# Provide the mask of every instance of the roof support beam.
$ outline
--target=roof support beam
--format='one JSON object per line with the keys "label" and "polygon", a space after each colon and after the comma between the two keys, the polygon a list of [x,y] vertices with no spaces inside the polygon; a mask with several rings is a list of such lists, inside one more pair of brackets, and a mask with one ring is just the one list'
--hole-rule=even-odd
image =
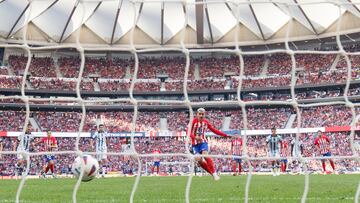
{"label": "roof support beam", "polygon": [[210,20],[207,6],[205,6],[205,12],[208,24],[210,34],[211,40],[212,45],[214,43],[212,31]]}
{"label": "roof support beam", "polygon": [[303,14],[307,21],[310,25],[313,31],[317,36],[318,34],[318,33],[312,23],[308,17],[305,13],[301,6],[298,4],[297,0],[294,0],[294,1],[297,5],[301,12]]}
{"label": "roof support beam", "polygon": [[100,1],[95,8],[90,16],[94,14],[97,10],[101,4],[103,2],[101,1]]}
{"label": "roof support beam", "polygon": [[13,31],[14,30],[16,25],[17,25],[19,21],[25,13],[28,8],[30,7],[30,3],[28,3],[24,10],[23,10],[19,16],[16,21],[13,25],[8,34],[6,37],[7,40],[11,35]]}
{"label": "roof support beam", "polygon": [[77,1],[72,10],[69,16],[62,32],[59,42],[60,43],[62,42],[63,38],[69,23],[79,3],[79,1]]}
{"label": "roof support beam", "polygon": [[140,19],[140,15],[141,15],[144,3],[143,1],[140,5],[140,7],[138,13],[138,17],[136,19],[136,23],[135,21],[136,25],[139,19]]}
{"label": "roof support beam", "polygon": [[232,10],[229,4],[227,3],[229,2],[225,2],[225,4],[229,10],[231,13],[232,11]]}
{"label": "roof support beam", "polygon": [[[195,7],[196,24],[197,40],[197,44],[203,44],[204,42],[204,9],[204,5],[202,4],[196,4]],[[204,0],[196,0],[196,2],[201,2]]]}
{"label": "roof support beam", "polygon": [[263,33],[262,29],[255,13],[251,3],[250,2],[249,6],[255,20],[258,28],[261,34],[263,40],[265,40],[265,37]]}
{"label": "roof support beam", "polygon": [[164,2],[161,2],[162,6],[161,4],[161,45],[165,44],[164,43],[163,37],[164,35]]}
{"label": "roof support beam", "polygon": [[360,13],[360,11],[358,7],[350,0],[347,1],[352,4],[352,5],[357,11],[358,12]]}
{"label": "roof support beam", "polygon": [[113,41],[116,28],[118,21],[118,19],[122,5],[123,1],[121,0],[119,2],[119,3],[116,15],[114,21],[112,32],[110,43],[111,44],[113,44]]}

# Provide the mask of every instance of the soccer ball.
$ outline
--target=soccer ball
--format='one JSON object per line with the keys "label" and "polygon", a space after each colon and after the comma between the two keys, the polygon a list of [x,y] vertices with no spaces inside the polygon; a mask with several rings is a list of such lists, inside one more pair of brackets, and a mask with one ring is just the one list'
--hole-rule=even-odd
{"label": "soccer ball", "polygon": [[78,178],[80,176],[82,169],[82,164],[84,164],[84,174],[82,178],[82,181],[86,182],[92,180],[96,175],[99,169],[99,164],[97,160],[91,156],[89,155],[83,155],[81,158],[80,156],[76,158],[72,166],[72,171],[74,175]]}

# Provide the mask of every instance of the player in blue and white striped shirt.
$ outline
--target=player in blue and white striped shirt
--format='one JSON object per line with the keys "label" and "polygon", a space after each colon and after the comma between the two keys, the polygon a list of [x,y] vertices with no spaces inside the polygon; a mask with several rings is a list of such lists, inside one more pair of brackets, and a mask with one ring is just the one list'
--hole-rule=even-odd
{"label": "player in blue and white striped shirt", "polygon": [[[272,134],[267,137],[266,140],[267,143],[269,148],[269,153],[270,157],[279,158],[280,156],[280,145],[282,140],[281,136],[276,134],[276,129],[274,126],[271,130]],[[280,160],[278,159],[276,160],[272,160],[272,168],[273,176],[280,175]]]}
{"label": "player in blue and white striped shirt", "polygon": [[106,156],[107,150],[107,140],[108,134],[104,129],[104,125],[100,123],[98,131],[90,135],[92,139],[90,144],[93,146],[94,144],[94,139],[95,141],[96,154],[96,158],[99,162],[100,167],[101,165],[102,171],[102,177],[104,177],[105,173],[106,166],[107,160],[107,154]]}
{"label": "player in blue and white striped shirt", "polygon": [[17,153],[17,158],[18,160],[16,166],[15,164],[16,170],[16,176],[19,175],[21,175],[24,170],[25,164],[26,164],[27,156],[25,156],[22,154],[19,153],[23,151],[29,153],[31,145],[33,144],[34,137],[31,133],[31,130],[29,125],[24,133],[22,133],[18,136],[17,141],[14,146],[14,152],[16,147]]}

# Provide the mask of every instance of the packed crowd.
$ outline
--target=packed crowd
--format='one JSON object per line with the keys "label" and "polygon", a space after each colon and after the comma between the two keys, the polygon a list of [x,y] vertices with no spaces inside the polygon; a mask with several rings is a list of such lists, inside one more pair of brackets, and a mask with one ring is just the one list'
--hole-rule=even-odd
{"label": "packed crowd", "polygon": [[[189,78],[194,78],[194,70],[197,65],[199,69],[200,78],[223,78],[225,74],[230,74],[239,75],[240,71],[240,62],[238,57],[234,55],[220,55],[218,56],[190,57]],[[181,79],[184,75],[186,62],[185,57],[176,56],[170,57],[161,56],[163,57],[139,57],[139,66],[137,78],[142,79],[156,79],[158,74],[166,74],[171,79]],[[126,69],[130,67],[130,75],[134,70],[134,58],[121,58],[115,57],[111,58],[97,57],[85,57],[83,77],[87,77],[90,75],[97,75],[102,78],[106,78],[121,79],[126,77]],[[244,76],[259,76],[261,73],[266,60],[270,61],[266,70],[269,75],[285,75],[290,73],[292,65],[290,55],[284,54],[274,54],[270,55],[245,55],[242,57],[244,62]],[[33,56],[31,59],[30,73],[34,76],[43,77],[56,77],[55,66],[56,62],[63,77],[74,78],[78,77],[81,61],[79,57],[60,57],[55,61],[49,57],[37,57]],[[325,72],[329,70],[337,55],[327,54],[295,54],[296,68],[310,73]],[[9,64],[17,76],[24,71],[28,58],[24,56],[12,55],[9,58]],[[353,68],[358,68],[360,60],[358,56],[350,56]],[[337,64],[338,68],[347,66],[343,58]],[[5,75],[7,71],[3,71]]]}
{"label": "packed crowd", "polygon": [[[57,90],[71,91],[75,91],[77,82],[76,80],[66,80],[54,78],[45,80],[40,78],[30,78],[30,83],[32,88],[37,89]],[[83,80],[80,84],[80,88],[81,90],[90,91],[94,91],[94,86],[93,82]]]}
{"label": "packed crowd", "polygon": [[[239,77],[234,77],[240,73],[239,62],[238,57],[232,56],[215,56],[213,57],[205,57],[191,58],[188,79],[188,90],[220,90],[228,88],[237,88],[239,81]],[[289,55],[283,54],[274,54],[272,55],[244,56],[244,77],[241,88],[272,87],[290,86],[291,81],[291,59]],[[47,57],[36,57],[32,56],[29,71],[31,77],[38,77],[30,79],[29,84],[35,89],[54,89],[73,90],[75,81],[69,80],[66,78],[77,78],[79,73],[79,67],[81,61],[79,57],[60,57],[55,62],[53,58]],[[181,91],[183,88],[183,80],[185,69],[185,57],[140,57],[138,73],[137,78],[141,80],[136,82],[135,91],[159,91],[162,84],[161,80],[153,81],[145,81],[142,79],[150,79],[155,80],[159,77],[167,77],[164,83],[166,91]],[[347,78],[346,62],[342,56],[335,66],[335,70],[331,67],[337,56],[328,54],[296,54],[295,57],[297,69],[296,85],[312,84],[335,83],[345,83]],[[96,58],[86,57],[83,77],[97,77],[103,79],[98,83],[102,91],[121,91],[128,90],[130,86],[131,76],[134,71],[134,59],[110,58]],[[13,70],[14,74],[19,76],[23,74],[28,57],[13,55],[9,57],[9,68]],[[20,83],[15,76],[0,77],[0,88],[20,88]],[[350,56],[352,68],[352,80],[356,80],[360,78],[360,56]],[[81,88],[84,90],[93,91],[95,85],[93,81],[84,81]],[[55,69],[58,65],[62,78],[58,78]],[[0,75],[8,75],[7,69],[1,68]],[[195,78],[195,69],[198,68],[199,74],[199,78]],[[263,71],[264,64],[268,64],[267,71]]]}
{"label": "packed crowd", "polygon": [[[290,108],[278,108],[274,109],[256,108],[258,109],[252,108],[248,108],[247,111],[247,128],[250,129],[269,129],[275,126],[275,127],[280,128],[284,128],[292,112]],[[244,122],[241,110],[236,110],[238,111],[231,111],[227,113],[232,116],[231,117],[230,129],[243,129],[244,127]]]}
{"label": "packed crowd", "polygon": [[[301,126],[306,127],[331,126],[339,126],[350,125],[353,119],[350,108],[343,106],[338,106],[334,105],[332,106],[322,106],[307,108],[301,108]],[[360,113],[359,108],[355,108],[355,114],[357,115]],[[294,122],[294,127],[296,124],[296,122]]]}
{"label": "packed crowd", "polygon": [[[294,56],[296,63],[296,69],[303,70],[309,73],[325,72],[329,70],[337,55],[325,54],[296,54]],[[292,61],[290,55],[284,54],[277,54],[269,56],[270,61],[268,69],[268,74],[273,75],[286,75],[290,74],[292,67]]]}
{"label": "packed crowd", "polygon": [[[74,112],[35,112],[32,114],[39,126],[44,130],[48,129],[52,131],[59,132],[75,132],[79,131],[80,123],[82,117],[82,113]],[[133,112],[87,112],[83,129],[84,132],[89,132],[93,130],[96,125],[100,122],[107,126],[107,130],[110,132],[130,132],[132,126]],[[160,116],[159,113],[145,112],[139,112],[138,115],[136,124],[135,131],[139,132],[143,132],[155,130],[159,129]]]}
{"label": "packed crowd", "polygon": [[[73,91],[76,89],[76,79],[46,78],[34,77],[30,77],[26,86],[27,88],[38,89]],[[234,77],[230,80],[222,79],[208,79],[192,80],[187,82],[187,88],[189,91],[204,90],[214,90],[237,89],[239,82],[238,77]],[[296,85],[323,84],[329,83],[342,84],[346,83],[347,77],[347,72],[336,72],[321,74],[322,73],[303,76],[297,76]],[[282,76],[280,77],[258,78],[248,78],[242,80],[242,89],[248,90],[252,88],[284,87],[290,86],[292,77],[286,76]],[[101,91],[111,92],[118,91],[126,91],[130,88],[131,80],[127,79],[125,80],[102,80],[97,82]],[[143,92],[152,91],[160,91],[162,85],[161,80],[153,79],[150,81],[137,80],[135,84],[134,90]],[[0,88],[14,88],[16,89],[21,87],[22,77],[14,76],[0,76]],[[183,86],[184,84],[182,80],[168,80],[164,83],[166,91],[183,91]],[[88,79],[84,79],[81,84],[80,89],[88,91],[95,91],[94,87],[97,83]],[[352,80],[359,80],[360,76],[360,72],[353,71]]]}
{"label": "packed crowd", "polygon": [[4,76],[0,76],[0,86],[1,88],[12,89],[16,89],[21,87],[22,79],[22,77],[14,77]]}
{"label": "packed crowd", "polygon": [[[31,62],[28,70],[29,74],[35,77],[56,77],[56,74],[54,62],[52,58],[50,57],[34,57],[34,56],[31,58]],[[24,74],[25,69],[28,59],[28,57],[22,56],[13,55],[9,56],[9,63],[15,74],[19,76]]]}
{"label": "packed crowd", "polygon": [[[111,81],[107,80],[109,81],[103,81],[99,82],[99,86],[101,91],[105,91],[109,92],[116,91],[127,91],[130,89],[131,85],[131,80],[121,81],[115,80]],[[147,91],[160,91],[161,84],[160,80],[155,80],[157,81],[152,81],[146,82],[138,81],[136,82],[134,87],[134,91],[146,92]]]}
{"label": "packed crowd", "polygon": [[[83,77],[87,77],[92,75],[95,76],[99,76],[102,78],[123,78],[125,75],[126,67],[130,65],[130,61],[125,59],[114,58],[113,60],[104,58],[94,58],[86,57],[84,67]],[[78,77],[81,63],[81,59],[78,57],[62,57],[58,59],[59,66],[62,76],[70,78],[74,78]]]}
{"label": "packed crowd", "polygon": [[8,75],[8,71],[6,66],[0,66],[0,75]]}
{"label": "packed crowd", "polygon": [[[342,105],[327,105],[314,107],[299,108],[301,117],[301,127],[317,127],[346,126],[351,124],[352,119],[351,109]],[[139,111],[137,117],[135,131],[142,132],[158,131],[160,128],[160,118],[166,118],[167,125],[161,129],[177,132],[186,130],[189,122],[189,114],[183,111],[179,112],[172,111],[166,112],[151,112]],[[294,109],[290,107],[268,108],[257,108],[249,107],[246,109],[247,115],[247,128],[252,130],[259,129],[270,129],[271,127],[284,128],[288,122],[291,115],[296,113]],[[76,112],[30,111],[30,118],[34,118],[41,130],[50,130],[56,132],[75,132],[79,131],[80,123],[82,117],[82,113]],[[87,111],[86,113],[84,126],[82,132],[90,132],[100,122],[104,124],[109,132],[130,132],[132,127],[132,123],[134,112],[119,112],[121,111],[97,112]],[[242,110],[208,110],[207,117],[214,126],[221,129],[224,125],[224,117],[229,117],[230,119],[227,129],[243,129],[244,127]],[[20,131],[23,127],[25,119],[25,111],[8,111],[0,111],[0,131]],[[355,115],[360,114],[360,109],[355,107]],[[293,123],[293,127],[297,127],[296,118]]]}
{"label": "packed crowd", "polygon": [[[151,138],[139,137],[134,139],[134,144],[136,151],[140,154],[151,154],[154,149],[160,149],[162,153],[186,153],[186,143],[183,137],[167,137]],[[126,174],[134,174],[138,169],[137,161],[134,157],[121,155],[112,155],[107,157],[109,161],[106,167],[107,172],[116,172]],[[353,154],[350,143],[350,137],[348,133],[340,133],[327,133],[331,141],[331,151],[334,156],[349,156]],[[247,146],[249,157],[268,157],[268,148],[265,140],[266,136],[247,136]],[[176,163],[183,162],[191,162],[184,156],[160,157],[162,163],[160,169],[161,173],[167,173],[170,166],[175,173],[180,172],[184,173],[189,172],[189,165],[181,165]],[[210,154],[217,155],[229,155],[231,147],[231,138],[220,138],[214,137],[209,139]],[[59,174],[68,173],[75,158],[75,154],[62,154],[56,156],[55,172]],[[304,146],[304,151],[303,156],[307,157],[320,156],[319,152],[315,149],[314,142],[314,134],[300,134],[300,139]],[[109,137],[108,152],[114,152],[118,153],[125,152],[129,149],[130,143],[128,138]],[[16,159],[16,155],[3,155],[0,159],[1,175],[14,175]],[[360,163],[350,160],[336,160],[336,167],[337,171],[360,171]],[[75,150],[75,138],[57,138],[58,146],[58,151],[70,151]],[[35,175],[39,175],[44,161],[43,156],[31,156],[30,174]],[[216,158],[215,161],[218,172],[231,172],[231,159],[223,158]],[[267,159],[262,161],[250,161],[254,171],[270,171],[270,164]],[[94,152],[95,146],[90,146],[90,138],[81,138],[79,144],[80,149],[86,152]],[[141,157],[142,173],[151,173],[152,157]],[[3,143],[5,152],[14,150],[14,146],[17,142],[15,138],[4,138]],[[306,163],[309,171],[321,171],[321,162],[313,160]],[[31,152],[35,152],[44,151],[43,146],[40,144],[31,147]],[[284,142],[290,143],[294,135],[283,135]],[[249,167],[247,162],[243,162],[243,170],[248,171]],[[354,142],[360,146],[360,137],[357,135]],[[292,169],[293,163],[289,160],[289,169]],[[287,156],[291,156],[290,148],[288,148]],[[360,153],[360,151],[357,147],[355,153]]]}

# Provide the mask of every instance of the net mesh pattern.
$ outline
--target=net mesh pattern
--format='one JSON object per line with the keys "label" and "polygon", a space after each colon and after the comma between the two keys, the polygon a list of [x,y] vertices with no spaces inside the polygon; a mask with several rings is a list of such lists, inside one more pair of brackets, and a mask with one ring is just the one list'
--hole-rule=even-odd
{"label": "net mesh pattern", "polygon": [[[48,50],[54,50],[64,48],[74,48],[80,53],[81,63],[76,85],[76,97],[71,99],[66,99],[67,101],[71,100],[77,102],[82,108],[82,116],[78,135],[76,139],[76,150],[72,151],[50,152],[56,154],[74,154],[81,156],[84,152],[79,149],[80,132],[82,132],[86,115],[86,103],[114,102],[130,102],[134,108],[132,124],[131,150],[124,153],[106,153],[109,155],[122,156],[126,155],[134,157],[138,162],[137,176],[133,185],[130,197],[129,202],[134,202],[134,198],[141,178],[142,165],[141,158],[158,156],[165,157],[170,157],[179,156],[186,157],[191,163],[190,171],[194,171],[194,158],[202,155],[192,155],[187,147],[186,153],[145,154],[141,154],[137,152],[134,146],[134,136],[138,114],[138,108],[140,104],[145,103],[149,104],[159,102],[166,104],[178,104],[186,106],[188,109],[190,117],[188,128],[190,128],[194,116],[193,105],[214,105],[229,104],[238,105],[241,109],[243,118],[244,128],[240,130],[244,131],[243,142],[243,156],[238,157],[249,164],[249,172],[247,176],[245,190],[244,202],[248,202],[253,169],[249,161],[258,160],[269,160],[274,158],[266,157],[250,157],[247,148],[247,130],[248,123],[246,110],[246,106],[251,105],[286,105],[295,109],[297,117],[297,127],[296,140],[299,140],[301,121],[301,114],[299,108],[332,105],[343,105],[351,109],[352,117],[350,139],[351,144],[352,156],[312,157],[308,157],[298,158],[300,162],[312,160],[329,159],[354,159],[359,160],[359,156],[354,147],[354,127],[359,119],[360,115],[356,115],[355,108],[360,106],[351,102],[348,97],[348,93],[351,80],[351,72],[352,68],[349,56],[354,55],[360,55],[360,53],[354,52],[350,53],[345,51],[342,45],[339,32],[342,20],[341,7],[342,3],[335,1],[315,1],[307,4],[312,4],[331,3],[339,8],[339,20],[337,23],[337,32],[336,41],[339,49],[335,51],[322,51],[292,50],[289,45],[289,36],[292,29],[292,19],[287,29],[285,43],[285,49],[280,49],[264,51],[254,51],[248,52],[240,50],[238,35],[241,28],[238,22],[236,26],[236,33],[234,39],[234,45],[232,49],[224,48],[189,49],[185,44],[185,32],[188,21],[186,13],[190,5],[197,4],[202,4],[205,2],[171,1],[183,4],[186,18],[181,33],[180,45],[173,48],[163,47],[144,49],[137,49],[134,43],[134,31],[137,23],[133,24],[130,35],[130,43],[127,48],[121,47],[85,47],[80,42],[80,36],[81,28],[76,31],[77,40],[75,44],[63,44],[38,47],[30,46],[26,38],[27,34],[27,26],[24,27],[23,38],[23,43],[15,45],[0,45],[6,48],[19,48],[24,50],[27,56],[31,56],[33,51]],[[139,100],[134,97],[134,89],[139,69],[139,54],[156,51],[173,51],[182,52],[186,59],[185,72],[183,80],[187,82],[190,69],[190,55],[193,53],[221,53],[234,54],[239,58],[240,76],[239,84],[237,88],[237,101],[221,101],[193,102],[189,101],[188,84],[184,81],[183,86],[184,100],[180,101],[174,100]],[[340,55],[345,59],[347,67],[347,78],[343,101],[336,101],[306,104],[299,104],[295,96],[296,74],[296,68],[295,54],[336,54]],[[85,60],[85,51],[126,51],[133,54],[134,62],[134,70],[129,91],[129,97],[122,99],[109,99],[87,100],[82,98],[80,91],[81,81],[83,77]],[[291,72],[291,100],[287,101],[243,101],[240,96],[243,88],[242,87],[244,75],[244,55],[255,55],[274,54],[277,53],[283,53],[289,55],[292,63]],[[26,77],[23,77],[21,87],[21,96],[1,96],[0,99],[20,99],[25,103],[26,111],[26,117],[23,130],[23,134],[29,122],[30,108],[29,102],[36,101],[62,101],[65,99],[57,98],[29,98],[25,93]],[[20,202],[20,197],[30,165],[30,156],[36,156],[48,154],[49,152],[43,152],[29,153],[24,151],[18,152],[6,152],[4,151],[0,154],[23,154],[27,159],[26,171],[23,175],[16,194],[16,202]],[[303,193],[301,199],[301,203],[306,202],[309,189],[309,174],[304,163],[305,169],[304,177],[305,179]],[[233,1],[210,1],[206,4],[213,3],[226,3],[234,5],[238,11],[234,14],[239,14],[240,9],[240,5],[249,4],[250,1],[243,2]],[[188,178],[184,194],[186,202],[191,202],[190,193],[193,176],[193,173]],[[82,173],[73,190],[73,202],[77,202],[77,192],[80,186]],[[165,2],[163,1],[144,1],[138,0],[131,3],[136,14],[136,7],[142,3],[157,2]],[[23,74],[27,76],[32,58],[28,57],[27,63]],[[359,203],[360,189],[360,183],[354,198],[356,203]],[[233,156],[221,155],[208,155],[209,157],[224,158],[233,158]],[[287,6],[298,5],[296,2],[277,2]],[[250,3],[252,4],[261,3],[270,3],[267,1],[259,1]],[[134,15],[133,22],[138,22],[138,16]],[[90,2],[84,0],[79,2],[79,6],[84,6],[83,2]],[[30,1],[30,13],[34,1]],[[186,146],[189,146],[189,142],[186,138]],[[237,23],[240,17],[236,15]],[[85,152],[88,154],[95,154],[90,152]]]}

